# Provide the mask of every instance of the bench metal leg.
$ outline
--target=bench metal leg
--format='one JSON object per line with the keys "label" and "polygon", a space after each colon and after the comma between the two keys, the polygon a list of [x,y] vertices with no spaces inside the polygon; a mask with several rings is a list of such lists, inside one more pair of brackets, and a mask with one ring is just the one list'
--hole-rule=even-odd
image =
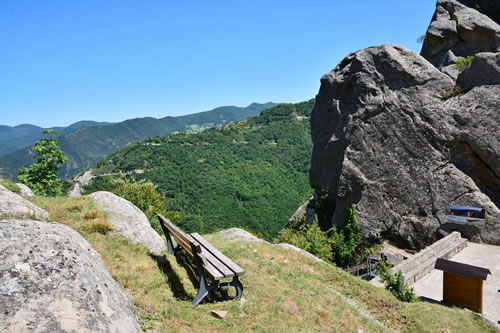
{"label": "bench metal leg", "polygon": [[237,276],[234,276],[232,281],[230,282],[219,283],[218,281],[214,281],[211,285],[208,281],[204,270],[200,263],[196,260],[198,275],[200,281],[198,293],[192,303],[192,307],[198,305],[208,294],[217,289],[226,286],[231,286],[235,287],[238,299],[242,299],[241,298],[243,291],[243,287]]}
{"label": "bench metal leg", "polygon": [[230,282],[220,283],[218,287],[231,286],[235,287],[238,300],[239,299],[241,299],[243,291],[243,286],[239,280],[237,276],[234,276],[232,281]]}

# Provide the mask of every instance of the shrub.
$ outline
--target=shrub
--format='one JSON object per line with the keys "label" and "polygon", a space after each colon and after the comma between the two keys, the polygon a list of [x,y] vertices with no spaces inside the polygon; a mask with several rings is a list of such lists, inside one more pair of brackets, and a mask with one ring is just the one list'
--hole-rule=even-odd
{"label": "shrub", "polygon": [[34,193],[43,196],[54,196],[63,195],[63,183],[58,177],[59,168],[67,159],[63,151],[60,150],[59,141],[53,137],[59,133],[54,130],[44,130],[43,133],[48,135],[36,142],[32,149],[35,154],[34,157],[38,160],[28,168],[22,168],[19,173],[17,180],[31,188]]}
{"label": "shrub", "polygon": [[474,56],[463,57],[459,56],[456,61],[455,66],[454,64],[455,69],[461,72],[471,65],[472,62],[474,58]]}
{"label": "shrub", "polygon": [[328,262],[332,262],[332,248],[326,232],[321,231],[317,223],[310,225],[307,224],[304,216],[303,218],[297,219],[292,226],[279,232],[276,242],[283,242],[291,244],[304,250]]}
{"label": "shrub", "polygon": [[453,97],[457,97],[461,96],[465,94],[465,91],[461,85],[456,85],[453,90],[447,93],[441,97],[442,100],[446,100]]}
{"label": "shrub", "polygon": [[151,225],[158,233],[162,234],[162,230],[158,220],[156,215],[161,214],[168,218],[174,223],[178,222],[178,216],[174,213],[167,213],[163,200],[163,195],[153,183],[144,180],[136,181],[134,177],[126,178],[122,174],[120,177],[112,180],[112,183],[114,187],[111,192],[131,202],[141,210],[147,216],[150,221]]}
{"label": "shrub", "polygon": [[335,255],[335,261],[337,265],[342,266],[349,264],[356,249],[360,236],[360,231],[357,222],[356,211],[352,206],[349,210],[339,231],[334,227],[332,229],[331,239],[332,249]]}
{"label": "shrub", "polygon": [[89,231],[92,232],[100,233],[105,235],[106,234],[114,229],[113,225],[103,220],[97,220],[93,222],[92,222],[89,228]]}
{"label": "shrub", "polygon": [[401,270],[396,273],[396,275],[393,275],[389,264],[382,260],[377,263],[377,272],[384,283],[386,289],[392,293],[395,297],[401,301],[406,302],[415,302],[417,299],[413,289],[405,284],[403,276]]}

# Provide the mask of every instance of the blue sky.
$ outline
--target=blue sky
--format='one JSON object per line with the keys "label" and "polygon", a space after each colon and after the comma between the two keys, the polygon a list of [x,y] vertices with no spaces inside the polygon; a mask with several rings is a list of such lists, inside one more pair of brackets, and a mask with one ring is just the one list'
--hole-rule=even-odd
{"label": "blue sky", "polygon": [[224,105],[245,106],[253,102],[297,102],[313,98],[318,91],[320,77],[332,69],[349,53],[369,46],[387,43],[398,44],[419,52],[422,45],[416,43],[417,37],[426,31],[435,7],[435,0],[403,1],[399,0],[369,1],[241,1],[237,0],[227,1],[138,1],[91,1],[38,1],[9,0],[0,2],[0,124],[11,126],[29,122],[44,127],[68,125],[79,120],[91,120],[116,122],[131,118],[150,116],[158,118],[200,112]]}

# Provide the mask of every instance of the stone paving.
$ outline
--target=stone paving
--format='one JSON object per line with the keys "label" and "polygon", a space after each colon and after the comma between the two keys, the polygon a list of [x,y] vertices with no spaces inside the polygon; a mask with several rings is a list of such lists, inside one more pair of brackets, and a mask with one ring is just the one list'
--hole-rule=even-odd
{"label": "stone paving", "polygon": [[[450,260],[477,266],[489,269],[491,273],[483,283],[483,314],[497,324],[500,320],[500,246],[473,243],[468,241],[468,246],[464,249],[449,259]],[[413,285],[414,290],[418,296],[422,296],[437,301],[442,301],[443,285],[443,272],[439,270],[433,269],[428,275],[422,278]]]}

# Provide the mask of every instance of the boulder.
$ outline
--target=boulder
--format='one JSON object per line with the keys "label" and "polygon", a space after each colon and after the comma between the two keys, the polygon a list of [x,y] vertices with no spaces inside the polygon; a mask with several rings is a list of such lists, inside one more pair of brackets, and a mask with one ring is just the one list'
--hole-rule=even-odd
{"label": "boulder", "polygon": [[475,55],[471,65],[459,74],[456,82],[461,85],[464,89],[469,90],[475,87],[483,85],[491,85],[500,84],[500,53],[493,53],[483,52]]}
{"label": "boulder", "polygon": [[34,194],[30,188],[24,184],[20,183],[16,183],[15,185],[19,188],[20,192],[20,195],[24,197],[29,197],[34,196]]}
{"label": "boulder", "polygon": [[290,218],[287,223],[287,228],[291,226],[299,220],[306,218],[305,219],[306,224],[311,225],[315,222],[316,216],[314,210],[311,206],[310,204],[314,199],[314,197],[309,198],[304,204],[299,207],[296,211]]}
{"label": "boulder", "polygon": [[[474,55],[480,52],[500,52],[500,26],[495,20],[480,12],[476,6],[470,7],[455,0],[437,0],[436,9],[428,28],[421,52],[422,57],[423,56],[440,69],[453,63],[453,57],[450,58],[450,51],[455,57],[460,56],[464,57]],[[498,7],[497,9],[486,10],[487,13],[498,11]],[[469,1],[464,1],[468,4]]]}
{"label": "boulder", "polygon": [[498,24],[500,24],[500,1],[482,0],[457,0],[462,4],[468,7],[473,8],[483,14],[487,16],[493,20]]}
{"label": "boulder", "polygon": [[253,235],[247,231],[239,228],[230,228],[216,233],[216,235],[218,235],[227,240],[231,240],[247,242],[257,242],[268,243],[268,242]]}
{"label": "boulder", "polygon": [[64,225],[30,220],[0,220],[0,313],[0,332],[141,332],[136,316],[129,303],[128,297],[108,272],[99,255],[77,232]]}
{"label": "boulder", "polygon": [[[369,242],[379,238],[387,238],[402,248],[420,249],[455,229],[470,239],[500,244],[500,134],[500,85],[478,86],[464,95],[443,101],[440,97],[454,87],[454,80],[441,72],[418,54],[399,46],[383,45],[362,50],[348,56],[333,70],[321,78],[321,85],[311,117],[313,148],[310,182],[317,196],[327,197],[328,216],[320,216],[320,225],[324,230],[333,225],[341,226],[350,204],[355,204],[362,240]],[[487,210],[488,220],[484,227],[447,223],[447,208],[449,204],[483,207]]]}
{"label": "boulder", "polygon": [[0,218],[21,218],[36,219],[42,221],[49,221],[49,214],[44,210],[35,205],[22,197],[22,196],[12,192],[5,188],[4,186],[0,185]]}
{"label": "boulder", "polygon": [[160,254],[166,250],[165,243],[155,230],[151,227],[150,222],[144,213],[132,203],[112,193],[104,191],[98,191],[89,195],[93,200],[96,205],[108,215],[108,222],[115,226],[115,231],[121,234],[132,242],[141,244],[155,254]]}

